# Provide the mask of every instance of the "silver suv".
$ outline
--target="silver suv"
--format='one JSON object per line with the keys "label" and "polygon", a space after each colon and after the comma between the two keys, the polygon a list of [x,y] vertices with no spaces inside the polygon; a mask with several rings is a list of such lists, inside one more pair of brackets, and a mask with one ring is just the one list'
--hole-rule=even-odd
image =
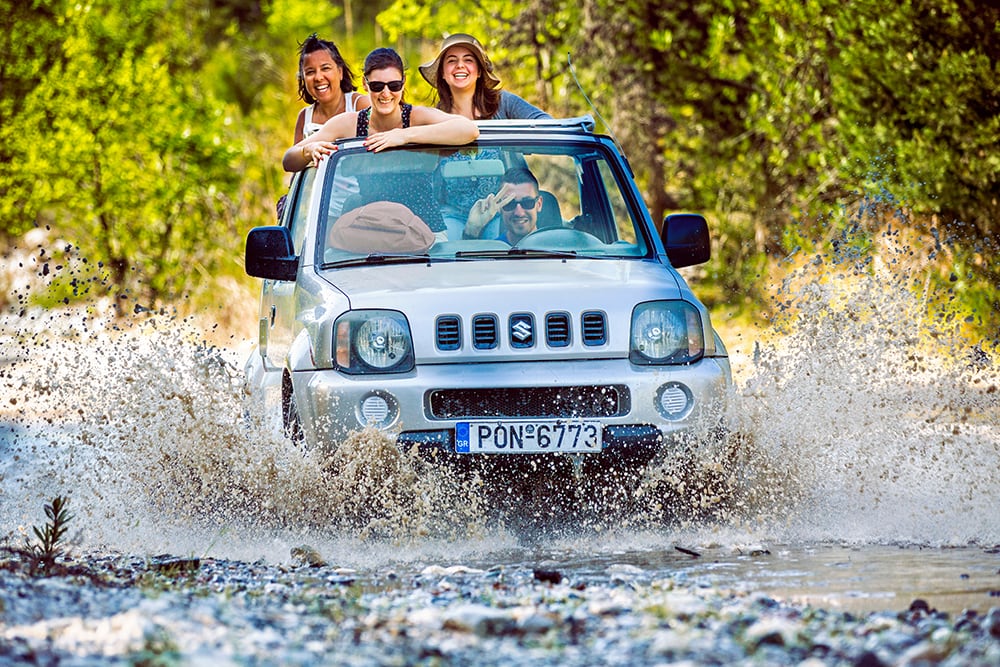
{"label": "silver suv", "polygon": [[279,225],[252,229],[246,243],[246,271],[262,280],[258,345],[245,366],[248,389],[280,412],[285,432],[310,444],[333,448],[350,432],[372,425],[393,435],[399,443],[458,457],[524,454],[566,456],[586,462],[625,456],[641,462],[669,449],[679,435],[720,424],[731,379],[728,355],[704,308],[675,269],[708,260],[709,238],[705,218],[696,214],[667,215],[658,234],[624,157],[610,138],[595,133],[591,117],[560,120],[481,122],[479,140],[465,147],[408,146],[380,153],[367,153],[359,139],[343,140],[331,158],[294,176]]}

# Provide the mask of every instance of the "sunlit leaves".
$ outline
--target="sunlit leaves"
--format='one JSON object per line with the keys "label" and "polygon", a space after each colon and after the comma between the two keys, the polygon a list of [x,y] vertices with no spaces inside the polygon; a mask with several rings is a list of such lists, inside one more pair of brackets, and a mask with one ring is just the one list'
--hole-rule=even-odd
{"label": "sunlit leaves", "polygon": [[811,0],[715,0],[667,3],[657,0],[423,0],[329,3],[302,0],[244,3],[227,0],[90,0],[83,2],[0,0],[0,233],[12,238],[34,225],[49,225],[151,292],[176,293],[212,276],[220,264],[235,275],[242,236],[248,226],[273,221],[273,203],[285,177],[278,160],[291,141],[296,112],[295,66],[297,45],[312,31],[335,41],[356,70],[368,49],[386,45],[399,49],[409,69],[408,100],[431,104],[433,95],[416,71],[448,33],[469,31],[485,44],[506,87],[559,116],[600,114],[623,145],[654,215],[680,208],[708,212],[715,233],[715,258],[706,271],[723,282],[718,294],[745,294],[757,284],[764,250],[781,257],[795,245],[837,237],[850,222],[845,210],[864,207],[869,198],[906,203],[914,228],[952,227],[934,261],[955,265],[963,292],[1000,283],[996,242],[1000,231],[1000,9],[966,0]]}
{"label": "sunlit leaves", "polygon": [[74,240],[81,254],[108,265],[115,290],[134,288],[149,301],[184,291],[197,276],[189,268],[201,256],[206,232],[216,240],[236,235],[228,215],[229,203],[217,196],[219,186],[228,190],[235,181],[232,161],[237,149],[229,136],[221,106],[201,94],[192,78],[169,71],[172,43],[148,38],[167,17],[157,14],[152,4],[103,5],[77,5],[68,14],[62,55],[42,76],[37,87],[26,97],[12,146],[19,158],[15,184],[16,200],[26,215],[50,215],[59,234]]}
{"label": "sunlit leaves", "polygon": [[[297,35],[302,35],[301,39],[312,32],[327,33],[337,18],[343,14],[343,9],[335,3],[298,0],[276,0],[271,3],[270,10],[266,20],[268,30],[274,34]],[[330,37],[322,35],[325,39]]]}

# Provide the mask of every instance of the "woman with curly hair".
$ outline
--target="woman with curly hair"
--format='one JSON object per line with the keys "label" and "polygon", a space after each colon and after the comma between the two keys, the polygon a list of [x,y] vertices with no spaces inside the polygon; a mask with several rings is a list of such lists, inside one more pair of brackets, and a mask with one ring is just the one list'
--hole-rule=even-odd
{"label": "woman with curly hair", "polygon": [[309,105],[298,114],[294,138],[295,144],[316,131],[328,120],[339,113],[360,111],[371,106],[367,95],[357,93],[353,72],[340,53],[334,42],[321,39],[314,32],[301,44],[299,53],[298,86],[299,97]]}

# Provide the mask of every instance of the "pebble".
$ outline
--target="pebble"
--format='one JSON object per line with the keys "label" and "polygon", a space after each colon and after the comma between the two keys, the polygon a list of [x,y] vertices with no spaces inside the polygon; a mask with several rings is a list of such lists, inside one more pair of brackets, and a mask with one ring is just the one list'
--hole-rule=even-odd
{"label": "pebble", "polygon": [[512,633],[518,624],[509,610],[497,609],[483,605],[469,604],[454,607],[443,615],[443,628],[473,633],[482,637],[489,636],[499,636]]}
{"label": "pebble", "polygon": [[462,566],[450,566],[446,567],[437,565],[433,565],[424,568],[421,573],[422,576],[452,576],[458,574],[483,574],[484,570]]}
{"label": "pebble", "polygon": [[563,576],[558,570],[534,569],[533,572],[534,579],[538,581],[554,584],[558,584],[562,582]]}
{"label": "pebble", "polygon": [[1000,639],[1000,607],[996,607],[990,609],[985,618],[983,625],[989,634],[994,637]]}
{"label": "pebble", "polygon": [[917,600],[899,610],[860,615],[788,603],[763,595],[725,592],[677,577],[649,579],[649,573],[634,566],[612,566],[602,573],[542,576],[531,566],[500,566],[486,570],[458,565],[431,565],[411,571],[364,572],[321,565],[305,551],[294,567],[209,559],[78,557],[75,564],[89,568],[91,576],[34,577],[15,562],[0,562],[0,665],[64,664],[307,665],[328,664],[332,655],[342,664],[371,665],[446,664],[567,666],[749,664],[864,667],[927,664],[1000,664],[1000,606],[975,614],[971,609],[951,619]]}
{"label": "pebble", "polygon": [[768,643],[780,646],[791,646],[797,643],[801,625],[784,618],[769,617],[757,621],[746,630],[745,636],[748,641],[756,645]]}

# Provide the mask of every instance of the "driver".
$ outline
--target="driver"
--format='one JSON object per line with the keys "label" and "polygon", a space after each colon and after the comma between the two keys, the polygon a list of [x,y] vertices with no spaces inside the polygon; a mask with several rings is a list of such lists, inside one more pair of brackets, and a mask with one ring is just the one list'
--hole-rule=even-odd
{"label": "driver", "polygon": [[499,213],[502,221],[502,227],[499,239],[513,245],[529,234],[537,229],[538,215],[542,209],[543,201],[539,194],[538,179],[527,169],[518,167],[507,170],[501,180],[501,186],[498,192],[478,200],[472,205],[463,234],[462,239],[479,239],[489,224]]}

